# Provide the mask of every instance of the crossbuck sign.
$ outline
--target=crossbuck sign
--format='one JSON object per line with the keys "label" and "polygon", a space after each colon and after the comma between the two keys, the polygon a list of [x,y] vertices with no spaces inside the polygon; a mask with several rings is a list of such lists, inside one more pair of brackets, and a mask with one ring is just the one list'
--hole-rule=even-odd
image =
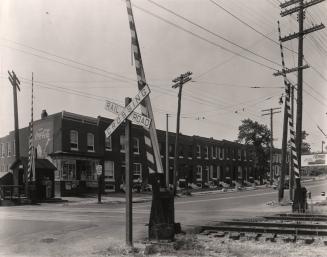
{"label": "crossbuck sign", "polygon": [[[138,125],[140,125],[148,129],[150,126],[152,120],[149,118],[141,114],[134,111],[131,114],[127,119]],[[107,100],[105,104],[105,110],[118,115],[126,108],[118,104],[111,102]]]}
{"label": "crossbuck sign", "polygon": [[124,120],[128,118],[137,107],[142,101],[145,97],[149,95],[150,91],[150,88],[147,86],[149,85],[145,85],[139,92],[132,100],[127,107],[126,107],[120,112],[118,116],[110,125],[105,131],[106,138],[107,137],[109,137],[119,126]]}

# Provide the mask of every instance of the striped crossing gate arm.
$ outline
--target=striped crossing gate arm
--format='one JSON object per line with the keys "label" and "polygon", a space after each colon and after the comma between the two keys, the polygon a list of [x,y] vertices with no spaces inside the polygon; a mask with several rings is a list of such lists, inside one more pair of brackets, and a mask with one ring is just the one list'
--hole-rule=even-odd
{"label": "striped crossing gate arm", "polygon": [[[163,168],[159,149],[159,145],[156,131],[154,117],[151,104],[150,97],[148,96],[140,103],[142,115],[146,116],[152,119],[151,125],[149,129],[145,129],[145,133],[144,135],[146,155],[150,174],[159,173],[163,173]],[[129,23],[131,34],[132,49],[134,57],[136,71],[139,91],[146,85],[146,81],[143,67],[141,55],[135,24],[130,0],[126,0],[127,11],[128,15]]]}
{"label": "striped crossing gate arm", "polygon": [[291,154],[294,167],[294,173],[295,179],[299,179],[300,177],[299,169],[298,160],[295,142],[295,134],[293,121],[292,116],[290,100],[290,87],[291,83],[290,82],[287,78],[286,73],[283,49],[281,38],[281,33],[279,21],[278,22],[278,26],[279,38],[281,54],[282,62],[282,73],[284,81],[286,97],[286,105],[288,117],[289,130],[290,134],[291,150]]}
{"label": "striped crossing gate arm", "polygon": [[30,132],[29,140],[28,159],[28,164],[27,181],[31,181],[31,180],[35,181],[35,177],[34,170],[35,165],[34,162],[35,162],[34,158],[35,152],[34,154],[33,137],[33,99],[34,95],[33,88],[33,72],[32,75],[32,82],[31,101],[31,113]]}

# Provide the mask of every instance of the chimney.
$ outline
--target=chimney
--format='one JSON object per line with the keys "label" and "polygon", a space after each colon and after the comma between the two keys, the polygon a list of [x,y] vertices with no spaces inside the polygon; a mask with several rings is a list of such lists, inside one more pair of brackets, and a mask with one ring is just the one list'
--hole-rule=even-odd
{"label": "chimney", "polygon": [[43,119],[47,117],[48,115],[46,111],[47,110],[42,110],[41,117],[41,119]]}

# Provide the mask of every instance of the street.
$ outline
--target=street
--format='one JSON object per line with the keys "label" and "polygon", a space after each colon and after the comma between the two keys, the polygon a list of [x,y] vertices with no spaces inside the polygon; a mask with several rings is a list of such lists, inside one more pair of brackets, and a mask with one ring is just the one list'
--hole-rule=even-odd
{"label": "street", "polygon": [[[87,256],[98,253],[106,249],[111,245],[116,244],[124,245],[125,231],[125,204],[85,204],[81,203],[77,205],[61,204],[45,204],[30,206],[0,207],[0,256]],[[269,188],[257,189],[258,190],[210,194],[177,198],[175,202],[176,212],[176,221],[181,222],[183,230],[199,225],[209,224],[216,221],[237,218],[253,217],[264,214],[268,215],[281,211],[290,211],[290,206],[269,206],[265,203],[277,200],[277,191]],[[134,241],[139,241],[147,237],[147,223],[149,218],[150,202],[134,204],[133,217]],[[327,181],[307,182],[307,189],[311,191],[313,198],[318,197],[322,191],[327,191]],[[287,190],[284,198],[288,199]]]}

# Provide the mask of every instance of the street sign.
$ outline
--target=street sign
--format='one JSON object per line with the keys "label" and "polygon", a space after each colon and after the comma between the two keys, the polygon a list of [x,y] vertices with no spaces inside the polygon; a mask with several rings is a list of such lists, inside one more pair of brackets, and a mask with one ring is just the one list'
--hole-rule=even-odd
{"label": "street sign", "polygon": [[96,165],[97,176],[98,175],[99,177],[102,173],[102,165]]}
{"label": "street sign", "polygon": [[148,85],[145,85],[132,100],[128,106],[123,109],[123,110],[118,116],[110,125],[105,131],[106,138],[107,137],[109,137],[119,126],[124,120],[130,116],[132,112],[133,112],[146,96],[148,96],[150,92],[150,87],[149,89]]}
{"label": "street sign", "polygon": [[[149,128],[152,120],[149,118],[138,113],[134,111],[131,114],[127,119],[128,119],[138,125],[140,125],[146,128]],[[124,110],[124,107],[115,103],[111,102],[107,100],[105,104],[105,110],[118,115]]]}

